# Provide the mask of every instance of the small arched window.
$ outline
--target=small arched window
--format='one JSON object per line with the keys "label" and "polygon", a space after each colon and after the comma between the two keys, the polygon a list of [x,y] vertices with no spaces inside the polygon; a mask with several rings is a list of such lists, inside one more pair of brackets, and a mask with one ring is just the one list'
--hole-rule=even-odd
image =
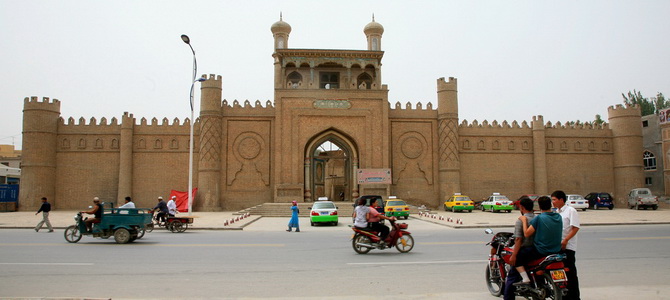
{"label": "small arched window", "polygon": [[649,152],[650,151],[645,151],[643,155],[644,169],[645,170],[655,170],[657,169],[656,164],[656,159],[653,153]]}
{"label": "small arched window", "polygon": [[292,88],[297,88],[302,80],[302,76],[298,72],[294,71],[295,72],[290,73],[287,78],[288,85]]}
{"label": "small arched window", "polygon": [[372,81],[372,77],[367,73],[363,73],[357,77],[357,85],[359,89],[371,89]]}

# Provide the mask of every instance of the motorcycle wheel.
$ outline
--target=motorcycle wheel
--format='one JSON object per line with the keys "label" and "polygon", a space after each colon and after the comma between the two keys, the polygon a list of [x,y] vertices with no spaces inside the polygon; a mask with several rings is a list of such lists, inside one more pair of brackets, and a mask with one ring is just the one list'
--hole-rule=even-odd
{"label": "motorcycle wheel", "polygon": [[493,267],[490,262],[488,262],[486,268],[486,284],[489,291],[493,296],[498,297],[502,294],[503,290],[503,283],[499,268],[496,262]]}
{"label": "motorcycle wheel", "polygon": [[77,225],[72,225],[67,228],[66,229],[64,233],[64,238],[70,243],[77,243],[82,237],[82,235]]}
{"label": "motorcycle wheel", "polygon": [[412,236],[408,234],[404,234],[404,235],[398,238],[396,242],[396,247],[398,251],[402,253],[406,253],[412,250],[414,245],[414,240]]}
{"label": "motorcycle wheel", "polygon": [[131,237],[130,233],[127,229],[123,228],[119,228],[114,231],[114,237],[115,241],[119,244],[124,244],[129,242]]}
{"label": "motorcycle wheel", "polygon": [[138,232],[137,239],[141,239],[145,234],[146,233],[146,229],[139,229]]}
{"label": "motorcycle wheel", "polygon": [[364,247],[357,244],[359,243],[368,244],[372,243],[369,237],[365,236],[366,235],[357,234],[352,240],[352,246],[355,252],[359,254],[364,254],[368,253],[371,249],[372,248]]}
{"label": "motorcycle wheel", "polygon": [[145,227],[146,232],[152,232],[154,228],[154,224],[152,223],[150,224],[146,224]]}
{"label": "motorcycle wheel", "polygon": [[562,300],[562,292],[560,288],[553,280],[549,274],[545,273],[543,276],[545,281],[544,291],[545,291],[545,299]]}

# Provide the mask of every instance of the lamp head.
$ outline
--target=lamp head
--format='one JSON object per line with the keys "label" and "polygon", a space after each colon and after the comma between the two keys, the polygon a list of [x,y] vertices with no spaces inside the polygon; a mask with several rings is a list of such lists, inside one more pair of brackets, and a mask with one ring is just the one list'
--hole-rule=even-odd
{"label": "lamp head", "polygon": [[185,43],[190,45],[190,40],[188,36],[184,34],[180,36],[182,37],[181,38]]}

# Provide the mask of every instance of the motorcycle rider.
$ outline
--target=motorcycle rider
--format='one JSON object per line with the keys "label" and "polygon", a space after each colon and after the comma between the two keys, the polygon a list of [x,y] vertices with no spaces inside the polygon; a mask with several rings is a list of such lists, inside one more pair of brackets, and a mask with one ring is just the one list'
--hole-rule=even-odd
{"label": "motorcycle rider", "polygon": [[380,232],[381,240],[388,243],[387,239],[390,231],[389,227],[386,226],[380,223],[381,219],[393,220],[394,221],[396,220],[395,217],[388,217],[381,213],[377,211],[376,206],[377,208],[377,198],[371,200],[368,216],[367,220],[370,228],[375,231]]}
{"label": "motorcycle rider", "polygon": [[88,232],[92,232],[92,227],[94,223],[100,223],[101,220],[103,215],[103,208],[101,203],[100,205],[100,200],[97,196],[93,198],[93,204],[94,202],[93,208],[89,211],[81,211],[78,213],[85,214],[90,214],[94,215],[94,218],[89,218],[85,220],[85,224]]}
{"label": "motorcycle rider", "polygon": [[[528,221],[532,220],[535,216],[533,212],[533,208],[534,202],[526,196],[519,199],[519,205],[521,215],[515,223],[514,236],[514,244],[513,251],[510,258],[510,265],[517,267],[517,258],[520,251],[525,248],[532,247],[533,245],[533,236],[527,238],[524,236],[522,216],[524,216]],[[521,279],[519,272],[515,268],[511,268],[508,273],[505,284],[503,299],[508,300],[514,300],[516,287],[513,284]]]}
{"label": "motorcycle rider", "polygon": [[557,253],[561,251],[561,242],[563,223],[561,216],[551,210],[552,206],[551,199],[545,195],[536,200],[542,213],[534,218],[529,222],[525,215],[519,218],[523,222],[524,234],[525,237],[533,237],[533,247],[522,248],[517,256],[516,263],[516,268],[523,280],[514,284],[515,285],[530,284],[530,279],[526,273],[524,265],[533,260]]}

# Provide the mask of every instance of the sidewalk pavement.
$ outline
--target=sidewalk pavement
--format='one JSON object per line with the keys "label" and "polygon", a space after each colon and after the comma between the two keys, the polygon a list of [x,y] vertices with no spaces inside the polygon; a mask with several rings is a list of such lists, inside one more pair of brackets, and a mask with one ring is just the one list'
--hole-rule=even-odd
{"label": "sidewalk pavement", "polygon": [[[245,217],[234,214],[236,212],[192,212],[194,219],[193,224],[189,224],[189,229],[204,230],[241,230],[264,231],[276,231],[283,228],[283,223],[288,223],[289,217],[263,217],[255,215]],[[519,210],[511,213],[495,213],[478,211],[453,213],[440,210],[433,210],[423,214],[412,214],[410,218],[453,228],[479,228],[512,227],[519,214]],[[579,215],[582,226],[599,225],[615,225],[670,224],[670,204],[662,203],[658,210],[633,210],[625,208],[606,209],[579,211]],[[33,212],[1,212],[0,217],[0,228],[11,228],[28,229],[33,228],[42,218],[41,214],[37,215]],[[70,211],[52,210],[49,217],[52,225],[57,229],[63,229],[74,224],[74,217],[77,211]],[[340,216],[340,224],[351,224],[351,219],[347,216]],[[302,226],[309,226],[309,218],[305,215],[300,218]],[[188,216],[188,213],[182,213],[177,216]],[[267,221],[258,222],[262,218]],[[46,231],[46,226],[41,229]]]}

